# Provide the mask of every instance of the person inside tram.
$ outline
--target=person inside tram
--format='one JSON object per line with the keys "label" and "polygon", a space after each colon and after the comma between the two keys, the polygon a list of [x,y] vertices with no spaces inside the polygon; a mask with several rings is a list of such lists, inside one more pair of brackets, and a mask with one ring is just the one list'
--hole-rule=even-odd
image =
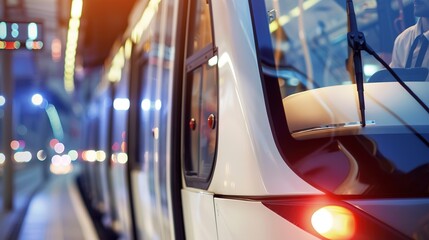
{"label": "person inside tram", "polygon": [[416,24],[411,26],[398,35],[395,41],[392,56],[392,60],[390,64],[391,68],[429,68],[429,55],[428,50],[429,40],[429,0],[414,0],[414,15],[419,18]]}

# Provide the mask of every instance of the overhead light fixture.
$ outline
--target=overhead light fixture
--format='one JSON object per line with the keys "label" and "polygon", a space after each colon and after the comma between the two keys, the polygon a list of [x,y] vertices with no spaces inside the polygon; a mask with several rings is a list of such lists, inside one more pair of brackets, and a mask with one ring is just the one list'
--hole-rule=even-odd
{"label": "overhead light fixture", "polygon": [[83,1],[81,0],[73,0],[71,7],[71,16],[69,22],[69,27],[67,37],[65,56],[64,75],[64,87],[66,91],[70,93],[74,91],[74,76],[76,57],[76,52],[78,43],[80,22],[80,18],[82,13]]}

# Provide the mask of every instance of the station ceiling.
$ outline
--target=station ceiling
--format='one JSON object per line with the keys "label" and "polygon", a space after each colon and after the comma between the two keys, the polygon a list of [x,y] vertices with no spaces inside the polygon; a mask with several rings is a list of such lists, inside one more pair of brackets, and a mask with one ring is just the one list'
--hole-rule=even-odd
{"label": "station ceiling", "polygon": [[[35,21],[43,23],[43,49],[34,54],[24,50],[22,51],[14,52],[14,56],[19,62],[17,71],[20,75],[14,77],[16,82],[26,88],[41,86],[49,90],[51,94],[56,96],[55,102],[66,106],[68,101],[61,98],[66,96],[63,84],[64,70],[64,57],[72,0],[0,0],[0,20],[4,21],[19,22],[29,22]],[[122,35],[127,25],[128,20],[128,16],[136,0],[83,0],[83,5],[77,51],[78,64],[83,66],[84,69],[90,69],[96,67],[102,66],[115,40]],[[62,48],[62,53],[61,58],[54,61],[52,52],[52,44],[55,40],[61,42]],[[22,59],[28,59],[28,61],[34,61],[31,68],[26,68]],[[37,74],[32,70],[34,68],[38,68]]]}
{"label": "station ceiling", "polygon": [[[83,0],[83,6],[80,29],[80,37],[77,51],[81,58],[84,67],[92,67],[102,64],[108,53],[115,39],[119,37],[127,26],[128,16],[136,0]],[[19,21],[23,22],[32,21],[43,22],[43,37],[45,52],[50,52],[51,44],[54,38],[61,39],[63,48],[65,46],[66,36],[70,14],[71,0],[2,0],[0,3],[0,17],[5,18],[11,21]]]}
{"label": "station ceiling", "polygon": [[83,66],[86,67],[90,67],[97,66],[103,63],[105,59],[108,55],[114,41],[124,32],[128,22],[128,16],[136,0],[84,0],[81,22],[82,22],[81,37],[78,48],[78,51],[82,58]]}

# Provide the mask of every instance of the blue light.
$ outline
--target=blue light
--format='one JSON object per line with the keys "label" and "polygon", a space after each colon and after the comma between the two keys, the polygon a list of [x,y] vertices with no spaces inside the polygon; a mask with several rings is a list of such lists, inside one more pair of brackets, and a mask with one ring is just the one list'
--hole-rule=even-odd
{"label": "blue light", "polygon": [[130,106],[130,102],[129,99],[125,98],[116,98],[113,103],[114,109],[120,111],[126,111],[128,110]]}
{"label": "blue light", "polygon": [[6,100],[4,96],[0,95],[0,106],[3,106],[5,104]]}
{"label": "blue light", "polygon": [[42,95],[38,94],[34,94],[31,99],[33,104],[36,106],[40,106],[43,102],[43,100],[44,100]]}
{"label": "blue light", "polygon": [[0,39],[4,40],[5,38],[6,40],[7,34],[7,26],[6,22],[0,22]]}
{"label": "blue light", "polygon": [[12,29],[11,34],[13,38],[18,38],[19,34],[19,25],[17,23],[13,23],[11,26]]}
{"label": "blue light", "polygon": [[149,99],[145,99],[141,102],[141,106],[142,110],[146,111],[150,110],[151,106],[151,101]]}
{"label": "blue light", "polygon": [[37,24],[33,22],[31,23],[29,23],[28,28],[28,37],[29,39],[34,41],[35,40],[38,38],[38,31]]}
{"label": "blue light", "polygon": [[156,110],[160,110],[162,106],[162,104],[161,99],[160,101],[159,99],[155,101],[155,108]]}

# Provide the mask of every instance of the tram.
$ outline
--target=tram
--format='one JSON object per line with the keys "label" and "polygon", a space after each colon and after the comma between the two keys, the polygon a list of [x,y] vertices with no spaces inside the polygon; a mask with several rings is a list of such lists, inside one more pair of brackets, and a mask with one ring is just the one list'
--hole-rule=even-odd
{"label": "tram", "polygon": [[102,79],[91,99],[86,116],[82,177],[91,199],[91,205],[101,213],[104,225],[114,230],[122,239],[429,239],[429,86],[427,80],[427,66],[405,68],[390,66],[395,40],[399,34],[420,20],[413,12],[426,1],[396,0],[183,0],[141,0],[136,2],[126,32],[116,43],[103,69]]}

